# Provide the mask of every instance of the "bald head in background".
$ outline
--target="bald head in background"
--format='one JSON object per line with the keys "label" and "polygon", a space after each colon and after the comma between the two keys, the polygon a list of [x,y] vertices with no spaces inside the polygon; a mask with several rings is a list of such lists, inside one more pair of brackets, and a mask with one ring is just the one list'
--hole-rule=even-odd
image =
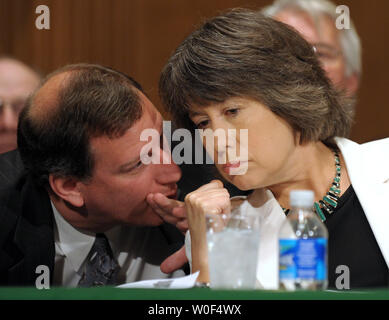
{"label": "bald head in background", "polygon": [[17,145],[16,141],[16,137],[18,118],[20,112],[23,108],[28,97],[38,86],[40,82],[40,76],[32,69],[20,61],[6,57],[0,58],[0,153],[2,153],[15,149]]}

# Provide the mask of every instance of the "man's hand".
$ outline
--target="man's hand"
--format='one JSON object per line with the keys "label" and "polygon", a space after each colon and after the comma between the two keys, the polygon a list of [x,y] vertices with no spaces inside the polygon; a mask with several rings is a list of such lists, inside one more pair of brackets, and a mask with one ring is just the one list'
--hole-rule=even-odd
{"label": "man's hand", "polygon": [[[173,224],[184,233],[188,230],[188,220],[187,213],[190,216],[191,224],[192,249],[195,248],[192,252],[193,266],[193,271],[202,270],[197,264],[202,264],[203,259],[207,260],[206,248],[205,231],[203,228],[204,217],[206,213],[218,214],[230,212],[230,202],[228,190],[224,189],[221,181],[213,180],[208,184],[187,195],[185,199],[185,203],[183,202],[168,198],[161,193],[151,194],[147,195],[147,201],[154,211],[160,215],[164,221]],[[185,246],[164,260],[159,268],[165,273],[170,273],[176,271],[188,262],[185,252]],[[200,273],[199,279],[208,282],[208,270],[205,270]],[[209,269],[205,260],[205,269]]]}
{"label": "man's hand", "polygon": [[[153,209],[157,213],[161,216],[164,221],[174,225],[182,232],[185,233],[188,229],[188,225],[186,213],[185,203],[177,200],[167,198],[166,196],[160,193],[154,194],[149,194],[146,199],[148,203]],[[173,272],[179,269],[183,266],[188,262],[185,252],[185,246],[181,246],[183,247],[171,255],[163,261],[160,267],[161,271],[168,274]]]}
{"label": "man's hand", "polygon": [[185,205],[184,202],[168,198],[164,195],[160,193],[156,193],[154,194],[149,194],[146,199],[148,203],[153,209],[157,213],[161,216],[164,221],[172,224],[176,226],[181,232],[185,233],[188,229],[188,225]]}
{"label": "man's hand", "polygon": [[168,274],[173,272],[181,268],[184,264],[188,262],[188,260],[185,253],[185,246],[182,246],[181,249],[180,249],[173,254],[171,255],[163,261],[160,267],[161,271]]}

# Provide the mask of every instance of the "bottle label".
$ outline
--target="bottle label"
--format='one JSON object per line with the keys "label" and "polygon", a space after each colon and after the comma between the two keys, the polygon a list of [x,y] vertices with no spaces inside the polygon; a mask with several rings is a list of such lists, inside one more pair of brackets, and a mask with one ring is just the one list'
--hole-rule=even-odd
{"label": "bottle label", "polygon": [[323,238],[316,238],[312,239],[279,239],[279,274],[280,280],[284,280],[301,279],[305,280],[309,279],[319,281],[324,281],[326,278],[326,259],[327,239]]}

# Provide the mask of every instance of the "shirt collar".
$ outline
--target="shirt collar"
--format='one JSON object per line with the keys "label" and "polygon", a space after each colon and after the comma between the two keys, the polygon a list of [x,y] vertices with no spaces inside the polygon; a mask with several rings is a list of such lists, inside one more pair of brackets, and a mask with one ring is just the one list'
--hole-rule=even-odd
{"label": "shirt collar", "polygon": [[57,229],[57,233],[56,244],[69,261],[77,273],[79,271],[81,266],[85,260],[89,253],[92,247],[95,240],[95,233],[81,231],[75,228],[63,218],[63,217],[55,207],[51,201],[52,208],[54,213],[55,222]]}

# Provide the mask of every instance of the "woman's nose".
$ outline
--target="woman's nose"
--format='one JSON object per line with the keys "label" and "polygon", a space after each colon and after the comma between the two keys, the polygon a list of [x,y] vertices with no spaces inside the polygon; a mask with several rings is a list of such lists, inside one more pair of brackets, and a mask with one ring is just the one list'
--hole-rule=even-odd
{"label": "woman's nose", "polygon": [[227,160],[227,155],[230,149],[235,148],[237,143],[236,140],[236,128],[235,128],[224,121],[215,121],[212,123],[212,127],[209,132],[205,134],[205,138],[204,144],[208,153],[213,157],[215,163],[224,164]]}

